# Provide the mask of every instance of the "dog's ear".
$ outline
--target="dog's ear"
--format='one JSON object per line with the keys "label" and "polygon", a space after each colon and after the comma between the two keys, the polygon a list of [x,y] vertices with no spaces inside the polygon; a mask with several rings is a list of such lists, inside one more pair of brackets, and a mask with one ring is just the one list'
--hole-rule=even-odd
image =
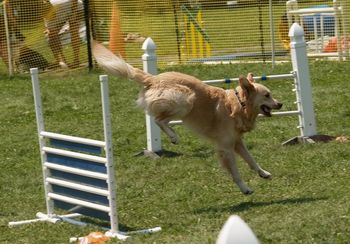
{"label": "dog's ear", "polygon": [[249,82],[254,83],[255,81],[253,77],[254,76],[253,73],[248,73],[247,77],[248,81],[251,81]]}
{"label": "dog's ear", "polygon": [[250,93],[251,94],[255,89],[254,86],[250,80],[242,75],[239,78],[239,84],[241,88],[244,92],[245,96],[248,97]]}

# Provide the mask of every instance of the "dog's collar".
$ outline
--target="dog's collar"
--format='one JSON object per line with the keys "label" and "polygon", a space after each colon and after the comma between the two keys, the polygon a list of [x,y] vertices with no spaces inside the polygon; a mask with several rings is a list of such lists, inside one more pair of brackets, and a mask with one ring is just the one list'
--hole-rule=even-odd
{"label": "dog's collar", "polygon": [[[247,104],[243,101],[241,99],[239,95],[239,92],[234,88],[232,88],[232,89],[235,94],[235,95],[241,106],[243,109],[246,105]],[[226,84],[230,84],[232,81],[231,79],[227,78],[226,77],[225,82]],[[229,88],[228,90],[226,90],[227,95],[229,94],[230,90]]]}
{"label": "dog's collar", "polygon": [[236,96],[239,103],[239,105],[240,103],[243,109],[245,106],[245,102],[242,101],[237,90],[234,88],[232,89]]}

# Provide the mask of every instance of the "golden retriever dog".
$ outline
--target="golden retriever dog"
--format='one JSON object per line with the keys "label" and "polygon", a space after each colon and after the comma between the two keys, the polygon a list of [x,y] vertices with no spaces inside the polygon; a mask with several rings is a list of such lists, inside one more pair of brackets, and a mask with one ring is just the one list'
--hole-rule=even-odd
{"label": "golden retriever dog", "polygon": [[235,154],[239,155],[247,162],[251,169],[258,173],[263,178],[270,178],[271,174],[259,166],[248,151],[242,139],[243,134],[250,131],[254,128],[257,116],[261,114],[271,117],[271,109],[281,109],[282,104],[273,98],[269,89],[262,85],[255,82],[252,74],[239,78],[239,87],[235,90],[226,90],[208,85],[192,76],[176,72],[167,72],[156,75],[149,74],[128,64],[122,59],[116,56],[101,44],[93,41],[93,54],[99,66],[115,76],[127,78],[136,81],[143,87],[139,95],[138,105],[154,117],[157,124],[170,139],[172,143],[177,144],[178,138],[174,130],[168,124],[171,120],[181,119],[186,127],[210,141],[215,145],[221,164],[231,175],[233,180],[238,186],[242,193],[249,194],[253,192],[241,179],[237,166]]}

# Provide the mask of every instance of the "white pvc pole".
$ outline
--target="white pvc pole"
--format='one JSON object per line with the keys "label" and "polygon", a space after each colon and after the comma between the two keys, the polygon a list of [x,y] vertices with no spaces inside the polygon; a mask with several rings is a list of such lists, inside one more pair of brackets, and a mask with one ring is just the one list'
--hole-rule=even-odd
{"label": "white pvc pole", "polygon": [[42,131],[40,135],[45,137],[48,138],[66,141],[75,143],[79,143],[87,145],[94,146],[102,148],[106,147],[105,146],[105,142],[91,139],[84,138],[73,136],[71,136],[60,134],[50,132]]}
{"label": "white pvc pole", "polygon": [[76,199],[78,198],[69,197],[54,193],[48,193],[48,197],[52,199],[61,201],[75,205],[77,205],[90,208],[101,211],[109,213],[111,209],[110,210],[110,206],[107,206],[99,204],[93,203],[87,201]]}
{"label": "white pvc pole", "polygon": [[[302,113],[298,110],[293,110],[295,111],[290,111],[274,112],[271,114],[274,116],[280,116],[278,117],[286,116],[299,115]],[[171,121],[170,120],[169,125],[175,126],[173,125],[181,125],[184,123],[180,120],[176,120],[175,121]],[[267,117],[261,114],[259,114],[258,117]]]}
{"label": "white pvc pole", "polygon": [[53,208],[54,210],[53,202],[47,197],[50,190],[50,186],[46,183],[46,179],[49,175],[48,171],[44,166],[44,164],[47,160],[46,154],[42,151],[45,146],[45,139],[41,136],[41,132],[45,131],[44,126],[44,122],[42,109],[42,105],[40,89],[38,73],[38,68],[31,68],[30,71],[32,83],[33,92],[35,108],[37,125],[37,128],[39,140],[40,154],[42,166],[43,179],[45,195],[47,211],[47,213],[50,217],[53,213]]}
{"label": "white pvc pole", "polygon": [[[107,159],[104,157],[97,156],[85,154],[83,153],[74,152],[66,150],[53,148],[44,146],[42,148],[42,152],[55,154],[56,155],[65,156],[74,158],[79,159],[90,161],[98,163],[105,164],[107,163]],[[47,160],[43,161],[46,162],[46,161]]]}
{"label": "white pvc pole", "polygon": [[350,57],[350,53],[349,49],[350,47],[349,43],[350,39],[349,31],[350,25],[350,18],[345,16],[349,16],[350,14],[350,2],[348,1],[342,1],[343,5],[342,4],[341,14],[342,18],[343,34],[345,38],[345,47],[344,49],[346,57],[348,58]]}
{"label": "white pvc pole", "polygon": [[[340,16],[341,18],[341,14],[338,6],[337,0],[333,0],[333,5],[335,16],[334,21],[335,35],[337,39],[337,50],[339,57],[339,61],[343,60],[342,59],[343,54],[342,43],[341,38],[342,40],[341,34],[342,36],[340,24],[339,21]],[[346,38],[345,36],[344,38]]]}
{"label": "white pvc pole", "polygon": [[60,165],[55,163],[45,162],[44,166],[49,169],[51,169],[60,171],[74,174],[88,177],[96,179],[106,180],[108,179],[107,175],[103,173],[99,173],[87,170],[84,170],[72,167]]}
{"label": "white pvc pole", "polygon": [[309,67],[306,49],[306,43],[304,39],[304,32],[302,27],[298,24],[294,23],[290,29],[289,36],[291,39],[290,48],[291,46],[291,54],[293,70],[296,72],[296,77],[297,101],[298,109],[301,113],[299,116],[300,128],[301,136],[305,137],[309,137],[317,134],[316,129],[316,125],[312,99],[312,91],[310,78]]}
{"label": "white pvc pole", "polygon": [[274,32],[275,34],[274,28],[273,11],[272,0],[269,0],[269,11],[270,31],[271,41],[272,55],[271,53],[272,68],[274,68],[275,64],[275,43]]}
{"label": "white pvc pole", "polygon": [[335,11],[340,9],[339,8],[335,6],[336,7],[319,8],[311,8],[299,9],[288,11],[292,14],[299,14],[297,15],[308,14],[325,13],[325,12],[330,13],[331,13]]}
{"label": "white pvc pole", "polygon": [[4,1],[3,7],[4,11],[4,20],[6,36],[6,41],[8,57],[8,62],[9,68],[8,66],[9,71],[9,75],[12,76],[13,74],[14,69],[13,68],[12,51],[11,46],[11,42],[10,40],[11,38],[9,30],[9,25],[7,15],[7,1]]}
{"label": "white pvc pole", "polygon": [[8,223],[9,228],[10,227],[13,227],[21,225],[30,224],[34,223],[39,222],[47,221],[47,219],[43,219],[37,218],[35,219],[28,220],[18,221],[12,221]]}
{"label": "white pvc pole", "polygon": [[107,75],[100,75],[99,79],[101,83],[101,94],[103,114],[104,136],[106,145],[105,150],[107,162],[106,166],[107,170],[108,179],[107,181],[108,185],[109,197],[109,205],[110,211],[109,211],[111,227],[111,233],[118,233],[118,219],[117,215],[116,192],[116,183],[114,165],[113,160],[112,137],[112,130],[110,112],[109,100],[108,77]]}
{"label": "white pvc pole", "polygon": [[[255,76],[252,78],[256,81],[267,80],[271,80],[288,79],[292,79],[294,78],[294,74],[293,73],[289,73],[289,74],[270,75],[264,76]],[[218,84],[225,83],[227,79],[218,79],[214,80],[207,80],[203,81],[204,83],[209,84]],[[238,82],[239,80],[239,78],[229,78],[230,82]]]}
{"label": "white pvc pole", "polygon": [[[159,152],[162,150],[161,141],[161,136],[160,129],[156,123],[153,117],[146,113],[146,117],[147,139],[147,150],[151,152]],[[144,50],[144,54],[142,55],[143,65],[143,70],[148,73],[151,74],[155,75],[158,73],[157,70],[157,58],[155,52],[156,48],[155,44],[151,38],[147,38],[143,44],[142,49]]]}
{"label": "white pvc pole", "polygon": [[109,196],[109,191],[96,187],[89,186],[82,184],[70,182],[66,180],[62,180],[54,178],[48,177],[45,181],[51,184],[66,187],[71,189],[75,189],[81,191],[87,192],[100,195],[103,196]]}

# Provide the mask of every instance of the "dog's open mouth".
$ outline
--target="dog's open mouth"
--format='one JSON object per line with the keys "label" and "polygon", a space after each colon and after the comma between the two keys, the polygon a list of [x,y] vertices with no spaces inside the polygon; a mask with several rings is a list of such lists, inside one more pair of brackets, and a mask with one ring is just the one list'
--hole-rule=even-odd
{"label": "dog's open mouth", "polygon": [[268,116],[266,117],[270,117],[272,116],[271,111],[272,109],[269,107],[265,105],[261,105],[260,107],[263,115]]}

